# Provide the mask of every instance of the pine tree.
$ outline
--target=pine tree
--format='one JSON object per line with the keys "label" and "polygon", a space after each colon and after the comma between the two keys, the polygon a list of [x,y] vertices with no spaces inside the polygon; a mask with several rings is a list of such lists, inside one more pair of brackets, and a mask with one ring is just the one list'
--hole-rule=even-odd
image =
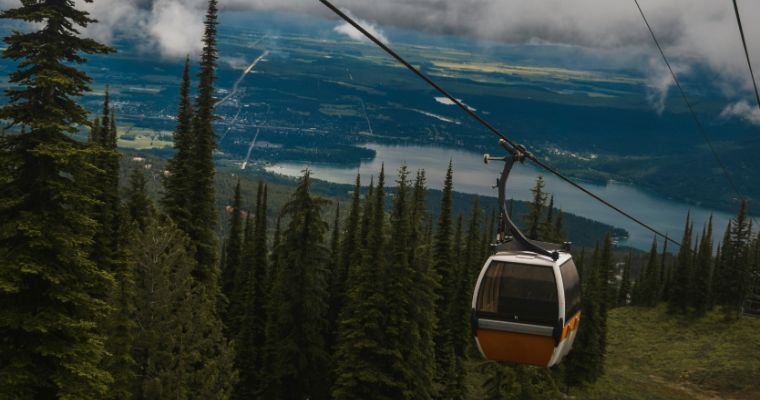
{"label": "pine tree", "polygon": [[659,265],[660,273],[659,278],[659,285],[657,294],[658,302],[665,301],[668,299],[667,294],[669,283],[670,269],[668,265],[667,259],[668,255],[668,245],[669,239],[667,235],[666,235],[663,241],[663,248],[661,253],[661,257]]}
{"label": "pine tree", "polygon": [[453,165],[450,161],[447,171],[443,189],[439,219],[435,234],[434,261],[434,267],[440,278],[440,286],[437,295],[436,312],[438,323],[435,339],[436,359],[437,368],[436,373],[436,379],[439,390],[438,397],[443,396],[441,392],[452,379],[451,374],[453,370],[455,357],[453,353],[452,333],[450,323],[451,319],[450,312],[455,285],[454,266],[452,261],[454,256],[452,240],[453,232],[452,211]]}
{"label": "pine tree", "polygon": [[631,275],[632,253],[630,250],[624,266],[621,282],[618,292],[617,303],[619,306],[623,306],[628,305],[631,293]]}
{"label": "pine tree", "polygon": [[233,201],[230,216],[230,229],[228,237],[225,243],[225,254],[224,258],[225,262],[222,266],[221,285],[221,290],[224,297],[224,304],[220,305],[220,309],[223,313],[226,328],[231,328],[230,313],[229,314],[230,304],[238,288],[236,279],[242,267],[242,248],[243,242],[242,205],[240,179],[239,178],[235,187]]}
{"label": "pine tree", "polygon": [[192,188],[188,196],[191,219],[188,233],[196,248],[195,256],[198,264],[193,275],[202,282],[213,285],[218,277],[217,268],[217,241],[215,233],[217,222],[216,218],[214,180],[215,175],[213,153],[216,147],[214,130],[212,124],[214,117],[214,86],[217,55],[216,40],[217,22],[217,0],[209,0],[204,26],[203,47],[198,78],[198,95],[195,102],[195,112],[192,127],[193,138],[189,163]]}
{"label": "pine tree", "polygon": [[[566,370],[565,381],[569,386],[577,386],[593,382],[599,377],[600,369],[599,364],[603,361],[601,344],[603,335],[602,318],[602,303],[604,296],[601,273],[602,264],[598,243],[594,251],[590,266],[586,267],[582,276],[583,320],[579,327],[578,335],[574,343],[573,350],[564,362]],[[581,265],[586,265],[586,260],[581,258]]]}
{"label": "pine tree", "polygon": [[658,264],[657,243],[656,236],[653,240],[650,250],[647,264],[642,277],[642,283],[640,305],[653,306],[657,304],[658,281],[659,273]]}
{"label": "pine tree", "polygon": [[692,266],[692,234],[693,228],[689,214],[687,218],[680,250],[676,261],[673,279],[671,286],[670,309],[684,314],[688,311],[688,306],[691,302],[688,295],[691,293],[690,284],[692,277],[691,264]]}
{"label": "pine tree", "polygon": [[263,350],[265,343],[266,308],[269,296],[268,287],[268,253],[266,240],[267,220],[267,201],[268,193],[267,186],[260,181],[258,186],[255,219],[248,218],[243,253],[243,259],[238,275],[238,285],[234,290],[233,299],[236,304],[235,310],[236,314],[231,316],[237,320],[235,335],[237,339],[237,366],[240,372],[240,382],[236,388],[234,398],[245,399],[256,397],[257,392],[261,389],[264,381],[264,357]]}
{"label": "pine tree", "polygon": [[[348,216],[346,220],[340,241],[336,245],[341,250],[335,258],[338,262],[333,272],[330,307],[330,315],[329,319],[331,323],[330,332],[332,351],[337,343],[339,332],[339,324],[343,310],[346,304],[349,287],[349,275],[354,274],[353,270],[361,263],[362,244],[361,239],[361,229],[359,222],[361,215],[361,193],[360,174],[357,174]],[[334,234],[338,235],[341,233],[336,230]],[[336,216],[336,225],[338,220]]]}
{"label": "pine tree", "polygon": [[470,308],[468,301],[470,289],[468,282],[469,271],[464,265],[464,257],[462,244],[463,217],[461,213],[457,216],[454,232],[454,239],[452,243],[452,251],[453,255],[450,298],[448,313],[448,320],[439,322],[446,325],[449,335],[448,341],[451,347],[451,362],[445,375],[446,388],[441,395],[446,398],[457,399],[466,397],[465,375],[466,371],[463,364],[464,359],[470,339],[470,328],[469,324]]}
{"label": "pine tree", "polygon": [[555,237],[554,226],[554,197],[552,194],[550,197],[549,205],[548,205],[545,219],[541,225],[539,231],[540,239],[544,241],[554,241]]}
{"label": "pine tree", "polygon": [[121,211],[119,193],[119,155],[116,144],[116,132],[112,124],[109,90],[106,86],[102,112],[97,130],[92,130],[89,142],[95,149],[93,163],[99,170],[93,181],[93,186],[97,188],[96,198],[98,202],[95,208],[95,217],[99,228],[95,235],[90,258],[102,268],[112,272],[116,269],[119,240],[120,224],[119,218]]}
{"label": "pine tree", "polygon": [[282,214],[289,222],[283,234],[281,247],[288,249],[280,253],[281,263],[274,278],[266,331],[265,366],[268,375],[264,387],[265,398],[301,400],[305,398],[322,399],[328,397],[326,385],[328,358],[325,348],[327,302],[328,298],[326,268],[329,258],[329,251],[323,243],[328,224],[322,220],[321,209],[327,201],[313,197],[310,192],[311,180],[307,169],[289,200],[282,209]]}
{"label": "pine tree", "polygon": [[387,315],[389,309],[395,309],[396,298],[390,308],[388,303],[393,298],[383,291],[396,276],[388,276],[389,262],[394,262],[398,253],[397,248],[389,255],[386,235],[387,229],[384,208],[384,171],[381,170],[377,186],[373,191],[372,202],[365,207],[365,215],[371,209],[370,221],[366,228],[367,236],[361,265],[357,268],[349,286],[348,301],[342,314],[339,330],[339,339],[335,354],[336,378],[332,393],[335,400],[363,398],[364,399],[387,398],[401,399],[406,398],[406,382],[410,371],[399,371],[399,363],[403,353],[398,353],[397,342],[398,334],[407,335],[398,331],[399,315]]}
{"label": "pine tree", "polygon": [[327,348],[331,354],[337,339],[337,325],[340,312],[345,294],[345,275],[342,267],[340,241],[341,236],[340,221],[340,203],[336,202],[335,216],[332,228],[330,244],[330,258],[328,279],[329,287],[329,295],[327,319],[328,323]]}
{"label": "pine tree", "polygon": [[145,229],[148,219],[152,218],[156,212],[152,202],[146,192],[146,183],[145,174],[139,169],[133,169],[130,174],[129,181],[129,185],[125,197],[125,204],[127,217],[125,222],[129,223],[133,222],[137,224],[138,229],[142,230]]}
{"label": "pine tree", "polygon": [[20,126],[22,133],[7,135],[0,139],[0,212],[0,335],[0,399],[56,398],[61,399],[100,399],[106,394],[111,377],[100,365],[105,353],[102,334],[96,327],[108,312],[103,296],[112,286],[113,282],[109,272],[86,257],[98,226],[90,212],[96,204],[97,191],[92,186],[93,177],[99,172],[92,163],[93,148],[71,138],[68,134],[78,132],[81,126],[88,126],[87,111],[76,101],[89,90],[90,78],[77,67],[86,62],[85,54],[109,53],[111,49],[92,40],[79,37],[79,31],[95,21],[71,2],[44,0],[34,2],[24,1],[16,7],[0,11],[0,18],[32,23],[24,32],[14,31],[6,36],[3,56],[19,66],[10,74],[5,92],[8,102],[0,108],[0,118],[12,126]]}
{"label": "pine tree", "polygon": [[527,227],[527,236],[529,239],[538,240],[541,234],[541,217],[546,204],[546,199],[547,195],[544,191],[545,182],[544,184],[543,176],[539,176],[536,181],[536,185],[530,190],[533,194],[533,200],[528,206],[528,213],[523,218],[524,222]]}
{"label": "pine tree", "polygon": [[703,231],[701,240],[696,257],[695,279],[694,292],[691,297],[696,316],[703,316],[708,310],[712,293],[712,282],[713,278],[712,263],[713,244],[712,241],[712,216],[711,216],[706,227]]}
{"label": "pine tree", "polygon": [[221,325],[215,315],[215,299],[206,292],[207,288],[194,280],[192,274],[195,263],[193,256],[187,249],[191,247],[187,236],[170,221],[158,221],[151,217],[143,231],[134,231],[130,239],[130,254],[135,263],[136,286],[137,330],[133,351],[137,367],[137,380],[134,391],[134,399],[158,400],[170,397],[178,399],[228,399],[237,378],[233,363],[234,354],[231,344],[224,339]]}
{"label": "pine tree", "polygon": [[747,214],[747,206],[746,201],[742,201],[737,217],[729,223],[729,234],[728,241],[731,246],[724,246],[724,256],[725,261],[722,267],[723,280],[723,295],[722,308],[727,319],[735,319],[739,317],[743,304],[750,292],[751,271],[750,260],[750,249],[752,233],[752,227]]}
{"label": "pine tree", "polygon": [[180,89],[180,100],[177,115],[177,125],[174,132],[174,147],[175,153],[166,165],[168,174],[164,181],[165,191],[162,200],[162,205],[165,211],[183,231],[189,232],[191,228],[190,194],[193,189],[191,173],[192,172],[191,163],[193,156],[194,137],[192,132],[193,110],[190,98],[190,88],[191,84],[189,58],[185,62]]}
{"label": "pine tree", "polygon": [[426,209],[426,180],[424,170],[419,170],[416,176],[413,189],[410,219],[410,234],[408,252],[410,271],[409,275],[411,284],[409,303],[409,319],[413,324],[409,333],[409,347],[416,350],[408,355],[408,363],[414,374],[413,383],[410,388],[411,392],[408,398],[425,400],[430,399],[433,393],[433,382],[435,374],[435,360],[434,337],[436,320],[435,309],[435,295],[439,282],[432,264],[432,246],[430,217]]}
{"label": "pine tree", "polygon": [[600,296],[599,301],[599,315],[597,319],[599,328],[599,343],[598,356],[596,364],[596,371],[595,378],[599,377],[603,374],[604,368],[604,360],[606,352],[607,342],[607,327],[608,311],[615,304],[616,296],[615,286],[613,282],[614,276],[613,272],[614,262],[612,251],[612,239],[610,234],[608,233],[605,238],[599,261],[599,278],[597,292]]}

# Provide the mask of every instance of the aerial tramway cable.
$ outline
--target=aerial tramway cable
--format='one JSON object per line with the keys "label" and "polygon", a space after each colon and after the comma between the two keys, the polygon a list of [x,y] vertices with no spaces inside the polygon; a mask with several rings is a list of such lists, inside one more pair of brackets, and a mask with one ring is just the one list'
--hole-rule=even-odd
{"label": "aerial tramway cable", "polygon": [[738,26],[746,59],[752,81],[758,107],[760,110],[760,93],[758,90],[757,82],[755,78],[750,59],[748,52],[745,36],[738,7],[736,0],[733,0],[733,5]]}
{"label": "aerial tramway cable", "polygon": [[[722,160],[715,149],[705,129],[694,110],[669,61],[665,54],[663,49],[641,7],[638,0],[633,0],[636,5],[643,20],[660,54],[670,73],[675,84],[680,93],[683,100],[699,131],[725,177],[729,184],[740,200],[747,204],[747,214],[757,225],[757,223],[751,215],[749,208],[749,204],[745,196],[742,194]],[[742,30],[742,40],[744,37]],[[737,10],[737,17],[738,19],[738,8]],[[733,5],[736,6],[735,0]],[[757,100],[760,101],[760,96]]]}
{"label": "aerial tramway cable", "polygon": [[342,19],[359,31],[366,37],[408,69],[448,99],[483,126],[497,136],[511,147],[510,151],[517,151],[524,154],[524,157],[543,169],[564,181],[647,230],[664,239],[680,247],[681,243],[673,239],[625,211],[611,203],[565,176],[560,172],[546,163],[538,159],[523,146],[516,143],[509,139],[496,128],[448,92],[419,70],[413,66],[387,45],[381,41],[352,18],[332,4],[329,0],[318,0]]}

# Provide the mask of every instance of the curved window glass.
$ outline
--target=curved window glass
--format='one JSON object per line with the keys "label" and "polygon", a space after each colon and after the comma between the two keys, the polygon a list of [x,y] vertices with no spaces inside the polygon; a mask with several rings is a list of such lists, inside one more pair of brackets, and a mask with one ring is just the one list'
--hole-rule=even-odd
{"label": "curved window glass", "polygon": [[506,321],[548,325],[554,325],[558,318],[558,299],[557,288],[552,267],[493,261],[489,266],[482,280],[477,303],[477,311],[479,316]]}
{"label": "curved window glass", "polygon": [[581,288],[579,276],[577,269],[572,259],[563,264],[560,268],[564,289],[566,309],[565,320],[566,321],[573,316],[580,310],[581,304]]}

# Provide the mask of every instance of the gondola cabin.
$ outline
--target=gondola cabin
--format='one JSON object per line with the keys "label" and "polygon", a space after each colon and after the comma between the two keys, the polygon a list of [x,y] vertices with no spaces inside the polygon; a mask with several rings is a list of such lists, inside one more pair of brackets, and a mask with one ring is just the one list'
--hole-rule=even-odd
{"label": "gondola cabin", "polygon": [[550,367],[560,362],[570,350],[577,334],[580,320],[581,289],[578,272],[569,253],[559,251],[557,259],[529,251],[501,251],[488,258],[479,275],[472,300],[473,316],[473,328],[478,348],[485,358],[498,361]]}

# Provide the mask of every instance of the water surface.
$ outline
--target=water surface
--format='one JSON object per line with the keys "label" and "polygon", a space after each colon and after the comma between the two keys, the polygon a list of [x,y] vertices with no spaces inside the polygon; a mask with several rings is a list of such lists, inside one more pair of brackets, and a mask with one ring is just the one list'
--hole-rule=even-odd
{"label": "water surface", "polygon": [[[442,188],[449,159],[454,163],[454,191],[491,196],[496,196],[495,182],[503,166],[502,162],[494,161],[484,165],[482,154],[430,146],[410,146],[369,144],[365,146],[376,151],[376,158],[363,162],[358,169],[318,163],[300,163],[284,162],[267,166],[268,171],[289,176],[299,176],[307,165],[312,171],[315,178],[338,183],[353,184],[357,173],[361,174],[362,184],[366,186],[371,176],[376,175],[384,163],[388,184],[395,185],[395,173],[404,163],[410,170],[422,169],[426,171],[428,188]],[[605,185],[582,183],[585,187],[624,210],[677,240],[681,239],[686,214],[690,210],[695,223],[695,231],[699,231],[710,215],[714,216],[715,232],[722,232],[731,216],[727,213],[708,209],[664,198],[623,183],[611,182]],[[531,200],[531,190],[538,175],[543,175],[546,182],[546,190],[555,196],[555,206],[562,210],[628,230],[630,237],[623,243],[646,251],[651,246],[653,234],[552,175],[548,175],[527,164],[514,166],[509,180],[507,197],[522,200]]]}

